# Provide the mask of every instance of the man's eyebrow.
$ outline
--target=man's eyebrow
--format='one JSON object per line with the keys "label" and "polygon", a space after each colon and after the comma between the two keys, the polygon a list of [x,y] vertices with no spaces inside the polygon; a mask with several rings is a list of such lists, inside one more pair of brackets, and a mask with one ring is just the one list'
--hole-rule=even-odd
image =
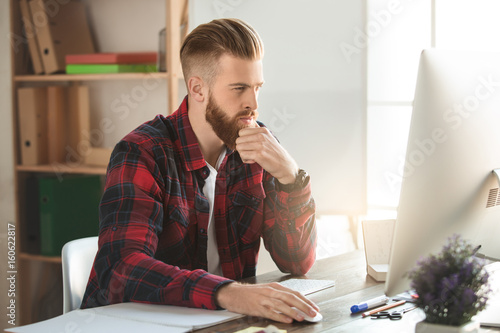
{"label": "man's eyebrow", "polygon": [[249,87],[250,85],[246,83],[231,83],[233,84],[229,84],[229,86],[242,86]]}
{"label": "man's eyebrow", "polygon": [[[251,85],[247,83],[239,82],[235,83],[232,83],[228,85],[231,86],[239,86],[250,87]],[[260,82],[255,85],[259,86],[263,86],[264,82]]]}

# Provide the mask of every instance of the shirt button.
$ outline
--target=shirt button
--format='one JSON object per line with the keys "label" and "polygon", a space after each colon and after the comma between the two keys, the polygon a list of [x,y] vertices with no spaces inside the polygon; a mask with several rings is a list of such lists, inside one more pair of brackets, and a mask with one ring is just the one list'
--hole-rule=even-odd
{"label": "shirt button", "polygon": [[207,231],[203,228],[201,228],[200,231],[201,234],[205,234],[206,232]]}
{"label": "shirt button", "polygon": [[113,227],[112,230],[112,231],[116,231],[117,229],[117,227]]}

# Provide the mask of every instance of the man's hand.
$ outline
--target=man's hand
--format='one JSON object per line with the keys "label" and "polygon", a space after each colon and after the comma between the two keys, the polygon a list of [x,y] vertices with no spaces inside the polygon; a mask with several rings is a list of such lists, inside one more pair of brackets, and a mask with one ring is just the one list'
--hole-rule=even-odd
{"label": "man's hand", "polygon": [[291,323],[294,319],[300,321],[305,319],[297,313],[298,312],[291,308],[293,306],[314,318],[319,309],[315,304],[300,293],[287,288],[278,283],[260,284],[254,285],[232,282],[232,283],[221,286],[216,295],[216,301],[218,305],[230,311],[247,315],[263,317],[285,323]]}
{"label": "man's hand", "polygon": [[236,149],[239,153],[244,163],[257,163],[279,181],[282,185],[294,183],[298,172],[298,167],[296,163],[288,153],[279,143],[274,136],[270,133],[268,129],[263,127],[252,128],[244,128],[239,131],[239,136],[236,141]]}

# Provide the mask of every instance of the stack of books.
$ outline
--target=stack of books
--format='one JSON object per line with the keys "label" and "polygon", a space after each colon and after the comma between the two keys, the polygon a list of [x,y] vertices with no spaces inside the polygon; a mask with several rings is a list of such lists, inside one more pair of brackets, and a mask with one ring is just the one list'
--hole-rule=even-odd
{"label": "stack of books", "polygon": [[157,64],[158,52],[120,52],[118,53],[100,53],[78,54],[70,54],[65,57],[67,74],[89,74],[112,73],[148,72],[157,72]]}

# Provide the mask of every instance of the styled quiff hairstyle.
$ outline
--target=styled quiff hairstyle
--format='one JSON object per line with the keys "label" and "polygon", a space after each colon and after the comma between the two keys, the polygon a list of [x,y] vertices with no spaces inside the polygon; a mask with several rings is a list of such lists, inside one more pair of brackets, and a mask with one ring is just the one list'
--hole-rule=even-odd
{"label": "styled quiff hairstyle", "polygon": [[208,23],[200,25],[196,28],[187,36],[182,45],[180,52],[180,56],[182,68],[186,84],[191,76],[199,76],[211,86],[218,73],[218,64],[220,57],[224,54],[228,54],[235,57],[248,60],[257,60],[262,59],[264,52],[264,47],[259,35],[249,24],[239,19],[217,19]]}

